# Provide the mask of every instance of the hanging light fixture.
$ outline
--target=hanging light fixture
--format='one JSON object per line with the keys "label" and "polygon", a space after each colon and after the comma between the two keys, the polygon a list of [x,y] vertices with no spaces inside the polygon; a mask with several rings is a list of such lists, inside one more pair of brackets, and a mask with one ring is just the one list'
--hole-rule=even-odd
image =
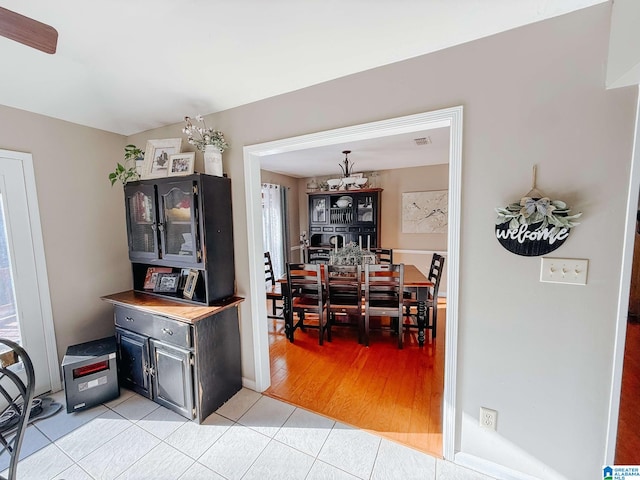
{"label": "hanging light fixture", "polygon": [[346,150],[341,153],[345,154],[345,158],[343,162],[344,166],[341,164],[339,164],[343,174],[343,177],[347,178],[351,175],[353,168],[354,163],[352,162],[350,166],[348,156],[351,152],[350,150]]}

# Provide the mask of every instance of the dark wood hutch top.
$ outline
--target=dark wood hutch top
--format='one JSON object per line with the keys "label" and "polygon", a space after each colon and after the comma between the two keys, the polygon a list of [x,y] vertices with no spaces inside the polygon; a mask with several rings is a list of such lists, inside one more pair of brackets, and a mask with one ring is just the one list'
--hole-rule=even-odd
{"label": "dark wood hutch top", "polygon": [[234,307],[244,301],[244,297],[231,297],[212,306],[206,306],[187,304],[131,290],[101,297],[102,300],[113,304],[127,307],[131,307],[154,314],[165,316],[186,323],[193,324],[202,319],[209,317],[226,309]]}
{"label": "dark wood hutch top", "polygon": [[330,190],[307,192],[306,193],[311,196],[312,195],[346,195],[358,193],[377,192],[381,192],[384,190],[381,188],[365,188],[363,189],[341,190]]}

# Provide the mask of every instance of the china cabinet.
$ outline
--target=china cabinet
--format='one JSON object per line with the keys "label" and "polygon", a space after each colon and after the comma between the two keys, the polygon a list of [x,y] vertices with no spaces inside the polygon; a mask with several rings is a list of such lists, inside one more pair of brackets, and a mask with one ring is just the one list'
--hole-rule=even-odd
{"label": "china cabinet", "polygon": [[350,242],[361,242],[363,247],[378,247],[380,243],[380,214],[382,189],[378,188],[324,192],[315,192],[309,193],[309,223],[310,247],[341,247]]}
{"label": "china cabinet", "polygon": [[[185,301],[210,305],[233,294],[235,286],[230,182],[229,178],[198,174],[184,176],[145,180],[128,183],[125,188],[126,219],[130,260],[132,264],[134,290],[171,297]],[[170,292],[156,292],[144,286],[150,267],[167,267],[184,277],[190,268],[198,271],[194,292],[190,299],[185,297],[183,288]]]}

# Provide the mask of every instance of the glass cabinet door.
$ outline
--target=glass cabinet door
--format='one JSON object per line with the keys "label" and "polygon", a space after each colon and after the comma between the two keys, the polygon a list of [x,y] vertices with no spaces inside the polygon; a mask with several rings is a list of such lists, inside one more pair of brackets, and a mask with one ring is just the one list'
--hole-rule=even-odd
{"label": "glass cabinet door", "polygon": [[328,198],[324,196],[312,198],[311,203],[311,223],[326,223],[327,221]]}
{"label": "glass cabinet door", "polygon": [[373,223],[375,218],[374,206],[373,197],[370,195],[361,195],[357,197],[356,208],[356,221],[360,223]]}
{"label": "glass cabinet door", "polygon": [[125,187],[127,219],[127,226],[129,233],[129,255],[131,260],[152,259],[158,258],[157,229],[155,199],[155,191],[152,185],[138,186]]}
{"label": "glass cabinet door", "polygon": [[196,211],[194,189],[192,182],[184,182],[158,186],[159,205],[161,216],[160,235],[162,247],[162,258],[188,263],[195,263],[200,260],[199,255],[196,221]]}

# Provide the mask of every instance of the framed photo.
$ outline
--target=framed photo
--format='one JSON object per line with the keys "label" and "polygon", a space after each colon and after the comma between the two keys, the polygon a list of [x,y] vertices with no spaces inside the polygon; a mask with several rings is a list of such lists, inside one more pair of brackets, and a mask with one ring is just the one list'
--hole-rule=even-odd
{"label": "framed photo", "polygon": [[159,273],[171,273],[173,268],[167,267],[149,267],[146,274],[143,289],[151,290],[155,289],[157,282],[157,278]]}
{"label": "framed photo", "polygon": [[166,177],[169,170],[169,156],[180,153],[182,138],[148,140],[146,146],[143,169],[142,179],[157,178]]}
{"label": "framed photo", "polygon": [[191,269],[185,283],[185,286],[183,292],[183,296],[192,300],[199,274],[198,270]]}
{"label": "framed photo", "polygon": [[157,273],[157,282],[153,292],[176,292],[178,288],[180,273]]}
{"label": "framed photo", "polygon": [[185,153],[181,153],[173,154],[169,155],[168,176],[175,176],[188,175],[194,173],[195,152],[187,152]]}
{"label": "framed photo", "polygon": [[186,268],[182,268],[184,269],[181,269],[180,278],[178,288],[180,290],[184,290],[184,289],[188,275],[189,275],[190,269]]}

